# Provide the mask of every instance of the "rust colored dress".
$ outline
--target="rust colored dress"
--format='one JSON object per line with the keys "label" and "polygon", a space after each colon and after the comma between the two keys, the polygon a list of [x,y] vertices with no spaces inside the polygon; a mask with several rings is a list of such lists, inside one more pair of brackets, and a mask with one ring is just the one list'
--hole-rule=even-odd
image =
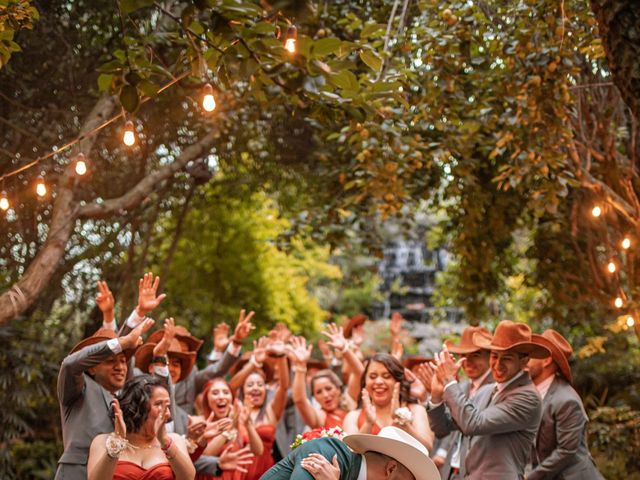
{"label": "rust colored dress", "polygon": [[175,476],[169,463],[159,463],[148,469],[146,469],[132,462],[122,460],[117,463],[115,471],[114,470],[113,480],[175,480]]}
{"label": "rust colored dress", "polygon": [[[358,428],[360,429],[365,422],[366,418],[366,414],[362,408],[361,412],[358,418],[357,423]],[[378,435],[381,429],[377,423],[377,422],[372,426],[371,433],[373,435]]]}
{"label": "rust colored dress", "polygon": [[[256,431],[262,440],[264,449],[263,454],[254,457],[252,464],[247,466],[248,471],[243,480],[257,480],[268,470],[272,467],[275,463],[272,453],[273,446],[275,441],[275,434],[276,428],[270,424],[263,424],[256,427]],[[249,443],[248,435],[247,437],[246,431],[243,436],[243,441],[245,445]]]}
{"label": "rust colored dress", "polygon": [[331,412],[325,412],[326,416],[323,428],[331,428],[338,427],[342,428],[345,416],[346,416],[347,412],[343,410],[338,409]]}

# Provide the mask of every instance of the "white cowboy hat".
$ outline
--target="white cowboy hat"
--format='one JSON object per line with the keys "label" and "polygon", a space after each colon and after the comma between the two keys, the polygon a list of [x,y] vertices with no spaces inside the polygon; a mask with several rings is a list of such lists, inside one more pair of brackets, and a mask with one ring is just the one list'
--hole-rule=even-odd
{"label": "white cowboy hat", "polygon": [[353,434],[345,436],[344,441],[355,453],[362,454],[368,451],[377,452],[388,456],[396,460],[406,467],[414,476],[416,480],[441,480],[438,469],[429,457],[429,453],[425,446],[408,433],[396,427],[389,426],[381,429],[378,435],[366,434]]}

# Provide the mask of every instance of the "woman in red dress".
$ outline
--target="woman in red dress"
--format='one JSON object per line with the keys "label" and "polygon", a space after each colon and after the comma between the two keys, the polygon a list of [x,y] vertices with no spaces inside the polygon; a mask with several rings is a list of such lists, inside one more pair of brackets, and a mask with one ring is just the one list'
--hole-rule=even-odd
{"label": "woman in red dress", "polygon": [[127,382],[118,398],[113,400],[113,406],[115,430],[110,434],[101,434],[95,437],[91,444],[87,467],[89,480],[189,480],[194,479],[195,469],[189,457],[184,439],[180,435],[166,432],[166,421],[170,419],[169,406],[169,394],[163,382],[149,375],[141,375]]}
{"label": "woman in red dress", "polygon": [[316,372],[311,379],[310,384],[312,395],[321,408],[317,408],[313,406],[307,395],[306,382],[307,363],[311,355],[312,345],[307,346],[304,337],[293,337],[291,341],[291,358],[293,363],[294,377],[292,388],[292,396],[296,407],[305,423],[312,429],[323,428],[342,427],[347,411],[340,406],[343,404],[342,383],[335,373],[327,369]]}
{"label": "woman in red dress", "polygon": [[[271,399],[267,401],[267,393],[266,376],[261,369],[256,370],[247,376],[242,384],[239,397],[243,403],[244,407],[248,409],[250,419],[263,443],[263,454],[255,456],[252,464],[247,467],[246,480],[257,480],[275,463],[271,452],[275,441],[275,433],[277,425],[285,409],[289,384],[289,371],[284,349],[284,345],[279,342],[274,342],[266,349],[276,365],[276,374],[279,380],[275,391]],[[240,423],[239,428],[239,435],[246,444],[249,440],[249,436],[246,428]],[[255,362],[259,369],[264,359],[263,352],[257,352],[254,348]]]}

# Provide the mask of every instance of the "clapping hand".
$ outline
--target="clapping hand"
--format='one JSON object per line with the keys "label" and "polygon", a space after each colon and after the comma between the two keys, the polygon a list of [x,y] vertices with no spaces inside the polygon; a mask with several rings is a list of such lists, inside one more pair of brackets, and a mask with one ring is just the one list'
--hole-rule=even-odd
{"label": "clapping hand", "polygon": [[372,427],[376,423],[377,419],[377,414],[375,406],[372,403],[368,392],[365,387],[362,390],[362,408],[365,412],[366,420]]}
{"label": "clapping hand", "polygon": [[145,316],[159,305],[166,296],[165,294],[157,295],[157,290],[159,286],[160,278],[158,277],[154,277],[153,273],[149,272],[144,274],[144,277],[139,281],[138,304],[136,308],[137,314],[141,317]]}
{"label": "clapping hand", "polygon": [[119,404],[118,400],[114,398],[112,401],[112,407],[114,414],[114,433],[122,438],[126,438],[126,425],[124,421],[122,411]]}

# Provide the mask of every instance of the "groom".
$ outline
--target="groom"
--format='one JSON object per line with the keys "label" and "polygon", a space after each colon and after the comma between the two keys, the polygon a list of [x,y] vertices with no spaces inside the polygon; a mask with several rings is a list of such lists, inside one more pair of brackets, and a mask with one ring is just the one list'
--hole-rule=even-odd
{"label": "groom", "polygon": [[307,441],[284,458],[263,475],[260,480],[306,480],[317,479],[354,480],[365,478],[369,480],[441,480],[438,470],[429,457],[426,448],[412,436],[399,428],[390,426],[382,429],[378,435],[356,434],[346,436],[343,441],[328,437]]}

